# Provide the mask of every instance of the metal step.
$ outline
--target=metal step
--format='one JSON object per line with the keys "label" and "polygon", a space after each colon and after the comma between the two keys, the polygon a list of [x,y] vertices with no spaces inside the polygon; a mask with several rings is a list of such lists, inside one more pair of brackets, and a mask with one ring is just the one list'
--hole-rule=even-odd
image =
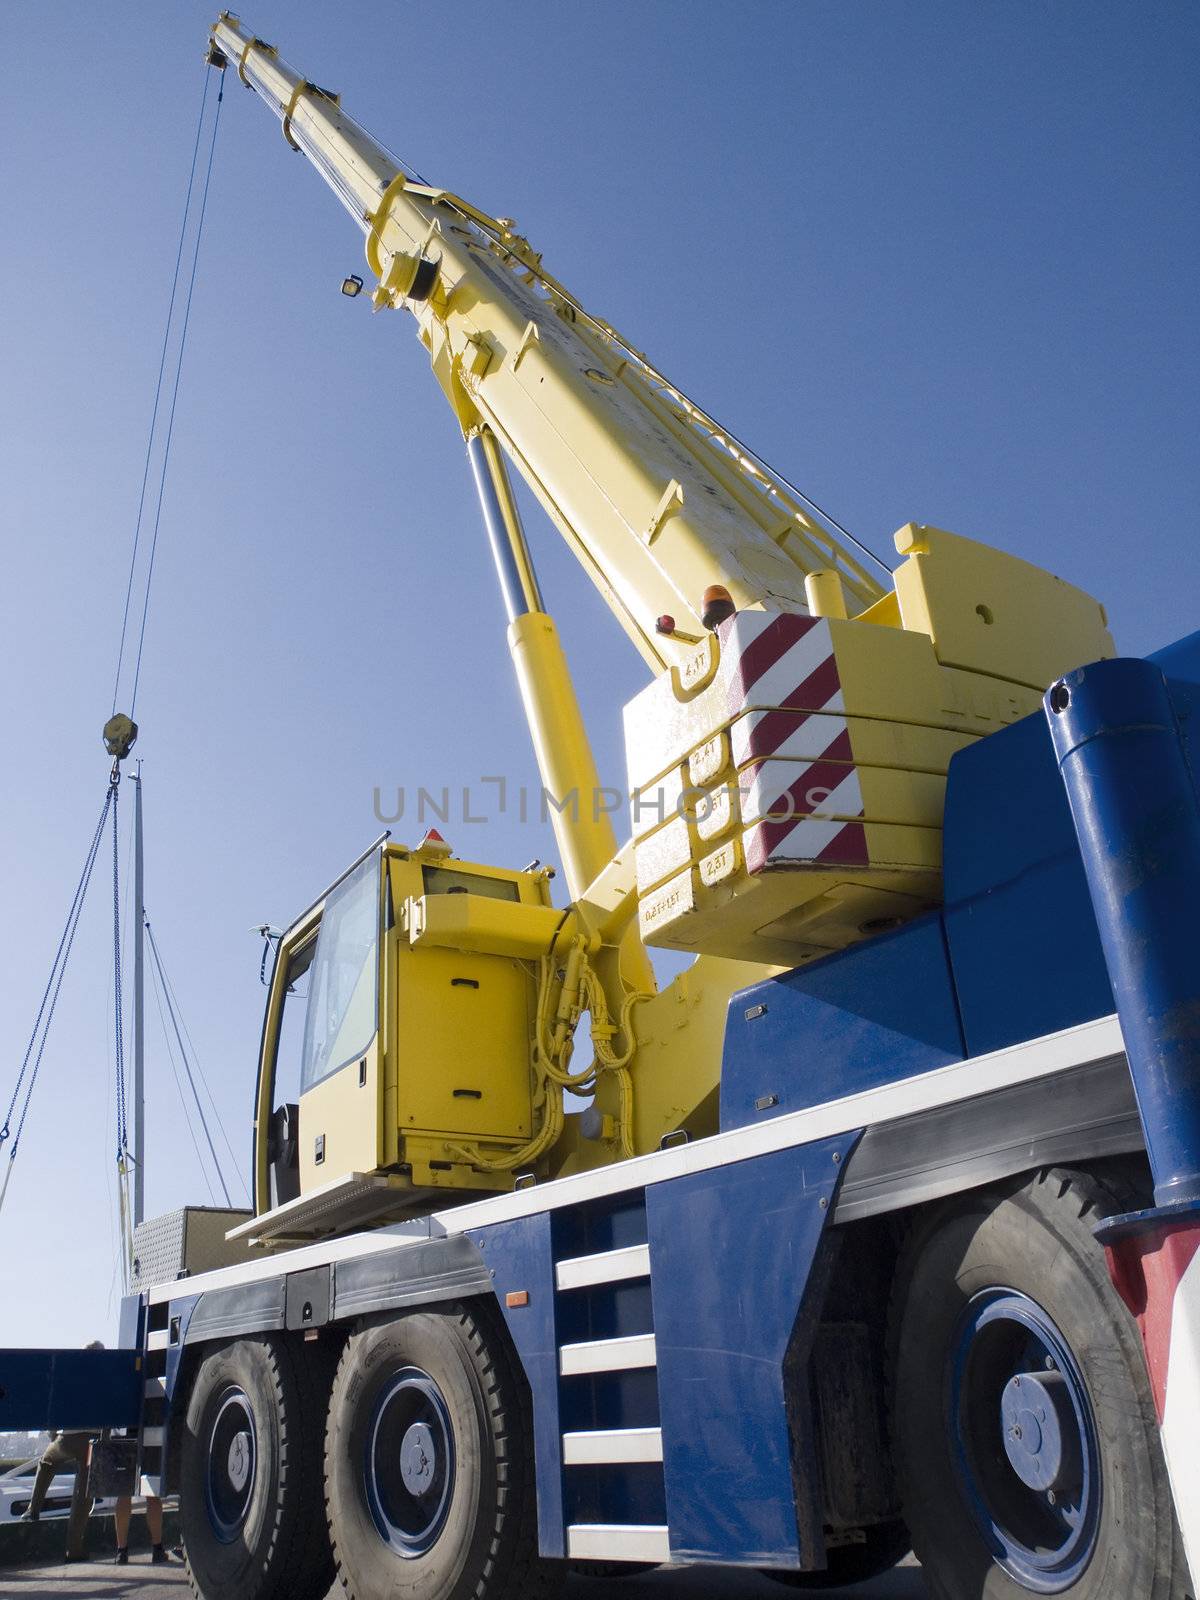
{"label": "metal step", "polygon": [[563,1435],[563,1461],[565,1466],[640,1463],[657,1463],[663,1460],[662,1429],[655,1427],[569,1432]]}
{"label": "metal step", "polygon": [[559,1354],[559,1369],[562,1376],[618,1371],[656,1366],[656,1344],[654,1334],[640,1334],[630,1336],[562,1345]]}
{"label": "metal step", "polygon": [[669,1534],[667,1526],[641,1525],[576,1524],[567,1527],[567,1556],[573,1559],[662,1563],[670,1560]]}
{"label": "metal step", "polygon": [[597,1254],[566,1259],[556,1264],[556,1286],[560,1291],[647,1277],[650,1271],[649,1246],[644,1244],[621,1248]]}
{"label": "metal step", "polygon": [[352,1226],[379,1219],[390,1212],[399,1215],[410,1206],[413,1192],[411,1180],[404,1175],[350,1172],[307,1194],[286,1202],[227,1231],[226,1241],[245,1241],[252,1245],[264,1239],[305,1241],[316,1239],[334,1231],[345,1232]]}

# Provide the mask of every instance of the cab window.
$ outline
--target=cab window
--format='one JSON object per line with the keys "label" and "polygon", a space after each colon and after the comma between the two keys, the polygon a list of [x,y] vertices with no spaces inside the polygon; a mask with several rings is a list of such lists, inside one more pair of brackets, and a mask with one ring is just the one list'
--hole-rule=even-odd
{"label": "cab window", "polygon": [[298,1098],[303,1050],[304,1026],[309,993],[309,982],[316,944],[314,936],[291,955],[287,968],[275,1049],[275,1094],[281,1102],[295,1102]]}
{"label": "cab window", "polygon": [[380,869],[378,854],[373,854],[331,892],[325,904],[308,983],[308,999],[301,1063],[301,1094],[366,1052],[377,1032]]}

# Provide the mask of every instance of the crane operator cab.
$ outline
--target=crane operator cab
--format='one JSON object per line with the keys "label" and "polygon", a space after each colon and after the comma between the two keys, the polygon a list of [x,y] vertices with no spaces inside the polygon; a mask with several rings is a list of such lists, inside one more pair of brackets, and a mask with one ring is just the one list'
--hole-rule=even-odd
{"label": "crane operator cab", "polygon": [[415,850],[385,841],[372,847],[279,939],[262,1034],[255,1117],[255,1217],[234,1233],[270,1245],[297,1242],[370,1220],[388,1220],[455,1194],[511,1190],[539,1115],[532,1053],[542,968],[562,915],[550,906],[547,871],[520,872],[452,860],[449,846],[432,830]]}

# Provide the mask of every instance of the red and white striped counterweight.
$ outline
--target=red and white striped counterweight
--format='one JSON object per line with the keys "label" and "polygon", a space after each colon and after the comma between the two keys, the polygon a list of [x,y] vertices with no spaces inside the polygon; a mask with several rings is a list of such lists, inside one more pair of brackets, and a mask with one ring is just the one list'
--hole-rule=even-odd
{"label": "red and white striped counterweight", "polygon": [[798,612],[751,610],[730,617],[626,707],[625,724],[642,936],[647,943],[789,965],[836,949],[929,909],[940,899],[940,844],[946,768],[954,751],[1037,703],[1026,691],[982,705],[952,679],[979,675],[956,673],[938,664],[930,636],[870,621],[817,617]]}

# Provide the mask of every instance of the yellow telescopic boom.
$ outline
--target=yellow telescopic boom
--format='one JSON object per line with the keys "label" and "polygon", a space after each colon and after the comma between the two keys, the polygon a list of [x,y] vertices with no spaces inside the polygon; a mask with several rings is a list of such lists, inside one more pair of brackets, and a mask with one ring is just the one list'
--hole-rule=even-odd
{"label": "yellow telescopic boom", "polygon": [[[853,557],[847,535],[690,401],[551,276],[515,225],[421,180],[343,112],[336,94],[303,78],[226,12],[212,31],[211,65],[236,74],[277,112],[288,144],[310,158],[364,231],[376,308],[408,309],[463,433],[508,618],[508,639],[572,903],[552,916],[544,881],[528,872],[498,899],[492,869],[460,862],[443,872],[444,841],[397,848],[383,993],[400,997],[381,1022],[376,1053],[348,1081],[335,1072],[302,1093],[300,1114],[317,1139],[297,1203],[322,1217],[331,1181],[366,1203],[402,1208],[437,1190],[512,1186],[517,1171],[566,1171],[652,1150],[665,1135],[714,1131],[725,1011],[730,995],[773,968],[815,960],[928,912],[940,902],[943,801],[951,757],[975,741],[1038,709],[1045,686],[1070,667],[1114,652],[1102,605],[1021,559],[938,528],[909,522],[895,536],[901,562],[882,589]],[[619,851],[567,663],[541,597],[504,461],[527,481],[656,675],[624,709],[633,840]],[[525,977],[510,1006],[470,1012],[495,1054],[449,1108],[424,1104],[421,1084],[459,1081],[427,1066],[434,1017],[455,1072],[465,1031],[436,997],[446,974],[467,993],[505,995],[489,966],[484,989],[462,978],[460,959],[498,961]],[[273,1023],[265,1030],[259,1106],[260,1211],[264,1203],[274,1088]],[[700,958],[657,993],[648,947],[687,951]],[[317,933],[312,919],[286,935],[287,962],[302,962]],[[587,1119],[566,1119],[564,1095],[582,1088],[594,1096]],[[586,1014],[594,1055],[572,1067],[575,1031]],[[300,1227],[289,1200],[273,1207],[275,1231]],[[414,1031],[423,1041],[419,1082],[405,1079]],[[290,986],[286,962],[271,994],[276,1012]]]}
{"label": "yellow telescopic boom", "polygon": [[367,258],[378,279],[374,304],[412,310],[436,374],[467,436],[489,428],[544,506],[653,670],[677,664],[703,631],[700,597],[712,584],[725,586],[735,606],[806,611],[805,578],[809,573],[837,572],[853,614],[874,603],[882,591],[839,540],[819,525],[785,484],[692,404],[607,324],[592,316],[550,275],[510,219],[492,217],[448,191],[419,182],[342,109],[337,95],[303,78],[227,12],[213,29],[212,46],[281,119],[286,140],[312,161],[365,232]]}

